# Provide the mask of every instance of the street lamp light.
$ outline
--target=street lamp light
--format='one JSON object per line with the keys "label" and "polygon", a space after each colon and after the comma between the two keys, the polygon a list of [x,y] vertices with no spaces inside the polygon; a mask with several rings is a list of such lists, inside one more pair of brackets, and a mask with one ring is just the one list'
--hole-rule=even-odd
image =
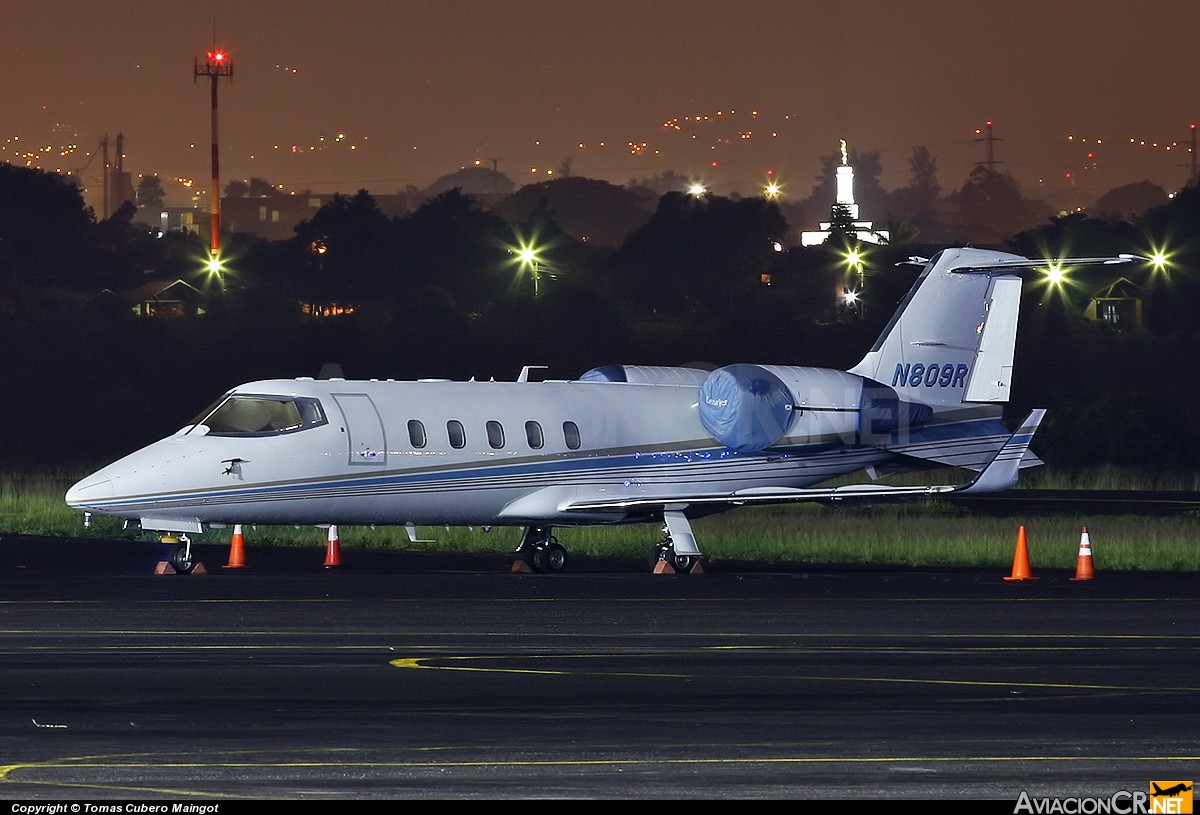
{"label": "street lamp light", "polygon": [[526,244],[522,243],[517,252],[522,270],[527,268],[531,271],[534,288],[534,297],[538,298],[541,267],[540,269],[540,260],[537,254],[537,249],[530,244]]}
{"label": "street lamp light", "polygon": [[203,260],[203,269],[207,273],[210,284],[214,278],[221,292],[225,292],[226,286],[225,275],[227,271],[220,256],[215,254],[210,254]]}
{"label": "street lamp light", "polygon": [[844,307],[861,318],[864,304],[862,298],[865,287],[865,269],[866,255],[858,244],[848,245],[844,255],[845,274],[842,292],[842,303]]}

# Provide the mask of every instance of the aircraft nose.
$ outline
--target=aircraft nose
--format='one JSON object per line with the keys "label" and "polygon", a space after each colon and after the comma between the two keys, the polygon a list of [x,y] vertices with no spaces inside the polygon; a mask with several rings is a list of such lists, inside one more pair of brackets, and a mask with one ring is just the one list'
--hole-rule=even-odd
{"label": "aircraft nose", "polygon": [[113,485],[109,477],[97,473],[84,478],[69,488],[65,496],[65,500],[67,504],[74,507],[85,506],[89,501],[113,497],[114,493]]}

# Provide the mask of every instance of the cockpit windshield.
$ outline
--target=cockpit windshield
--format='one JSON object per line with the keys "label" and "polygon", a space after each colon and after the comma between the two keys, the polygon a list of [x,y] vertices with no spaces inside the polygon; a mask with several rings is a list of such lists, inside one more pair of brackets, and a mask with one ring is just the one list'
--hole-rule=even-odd
{"label": "cockpit windshield", "polygon": [[289,397],[230,394],[213,409],[205,411],[193,421],[193,425],[207,427],[209,435],[243,436],[250,435],[270,435],[297,431],[325,424],[327,420],[319,400],[307,397]]}

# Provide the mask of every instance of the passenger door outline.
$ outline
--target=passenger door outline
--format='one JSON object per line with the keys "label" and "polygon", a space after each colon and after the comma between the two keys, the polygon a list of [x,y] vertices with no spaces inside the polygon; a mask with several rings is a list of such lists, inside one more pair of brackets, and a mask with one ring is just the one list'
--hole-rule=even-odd
{"label": "passenger door outline", "polygon": [[348,450],[348,466],[385,466],[387,462],[386,436],[382,420],[376,407],[368,395],[364,393],[341,393],[332,395],[343,415],[346,429]]}

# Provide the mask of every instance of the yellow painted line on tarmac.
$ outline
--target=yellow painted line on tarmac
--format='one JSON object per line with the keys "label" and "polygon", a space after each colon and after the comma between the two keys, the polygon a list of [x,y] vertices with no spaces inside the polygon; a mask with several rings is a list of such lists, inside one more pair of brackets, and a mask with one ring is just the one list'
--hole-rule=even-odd
{"label": "yellow painted line on tarmac", "polygon": [[[861,683],[1010,688],[1171,693],[1199,693],[1200,687],[1179,686],[1149,686],[1085,683],[1057,683],[1004,680],[980,680],[842,675],[804,675],[773,674],[769,675],[741,675],[728,678],[799,682],[857,682]],[[428,664],[435,661],[444,662],[501,660],[576,659],[610,659],[612,654],[594,654],[558,655],[453,656],[404,658],[389,661],[390,665],[398,668],[509,674],[527,674],[569,676],[614,676],[683,679],[700,677],[700,673],[553,670],[448,664]]]}
{"label": "yellow painted line on tarmac", "polygon": [[[668,678],[689,678],[695,674],[659,672],[632,672],[620,671],[608,672],[572,671],[508,668],[465,666],[460,665],[444,666],[422,664],[425,660],[421,658],[395,659],[389,662],[393,667],[492,673],[551,675],[566,676],[578,676],[583,675]],[[442,657],[425,659],[457,659],[470,660],[498,658],[508,659],[512,657]],[[533,656],[516,658],[529,659]]]}
{"label": "yellow painted line on tarmac", "polygon": [[[355,761],[260,761],[246,762],[212,761],[167,762],[134,764],[122,762],[96,761],[10,765],[10,769],[81,769],[104,770],[141,769],[206,770],[225,768],[282,770],[293,769],[421,769],[483,767],[593,767],[655,765],[764,765],[773,764],[814,765],[946,763],[979,764],[1024,762],[1039,763],[1071,763],[1122,762],[1162,763],[1197,762],[1200,755],[1109,756],[1104,755],[994,756],[911,755],[907,756],[796,756],[720,757],[667,757],[655,755],[642,758],[570,759],[549,756],[528,759]],[[21,780],[23,784],[33,783],[106,789],[147,790],[151,788],[65,782]],[[211,795],[211,792],[187,792],[172,788],[161,792],[175,794]]]}
{"label": "yellow painted line on tarmac", "polygon": [[[32,762],[0,765],[0,784],[20,784],[24,786],[41,786],[77,789],[83,791],[97,791],[133,793],[151,793],[167,796],[175,795],[182,796],[212,797],[212,790],[186,790],[175,786],[164,788],[142,785],[79,782],[60,780],[16,779],[11,776],[19,771],[60,770],[75,768],[105,768],[109,769],[162,767],[160,763],[131,763],[120,760],[120,755],[107,757],[102,755],[76,758],[68,757]],[[222,790],[222,797],[252,799],[259,796],[232,794]]]}

